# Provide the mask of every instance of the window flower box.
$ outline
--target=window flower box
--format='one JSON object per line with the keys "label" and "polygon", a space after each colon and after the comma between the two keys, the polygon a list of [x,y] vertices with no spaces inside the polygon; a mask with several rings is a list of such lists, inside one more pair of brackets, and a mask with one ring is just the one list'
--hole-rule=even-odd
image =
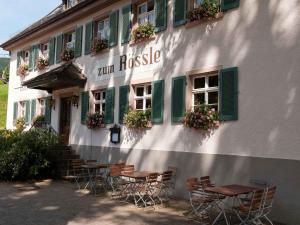
{"label": "window flower box", "polygon": [[96,54],[103,51],[103,50],[108,49],[108,40],[106,39],[95,38],[93,42],[92,48],[92,52],[95,54]]}
{"label": "window flower box", "polygon": [[24,76],[28,73],[29,67],[27,64],[21,64],[18,68],[17,70],[17,74],[20,76]]}
{"label": "window flower box", "polygon": [[129,128],[150,128],[152,127],[151,118],[151,111],[152,110],[148,109],[144,111],[140,110],[129,110],[124,116],[124,124]]}
{"label": "window flower box", "polygon": [[198,24],[200,22],[212,20],[222,18],[223,16],[223,12],[220,11],[220,4],[215,0],[204,0],[201,6],[200,6],[189,11],[187,15],[188,20],[188,24],[191,23],[196,23]]}
{"label": "window flower box", "polygon": [[183,123],[185,127],[192,128],[199,130],[206,131],[210,131],[215,128],[219,127],[219,116],[218,112],[217,112],[208,105],[204,104],[194,107],[194,111],[187,111],[183,120]]}
{"label": "window flower box", "polygon": [[155,30],[154,26],[150,23],[145,23],[147,24],[140,25],[135,29],[132,32],[133,43],[135,43],[142,42],[146,40],[152,40],[155,34]]}
{"label": "window flower box", "polygon": [[103,127],[105,127],[104,114],[98,113],[99,112],[95,113],[89,113],[87,117],[86,124],[89,129],[105,128]]}
{"label": "window flower box", "polygon": [[37,60],[37,65],[36,63],[38,71],[42,71],[43,70],[49,65],[48,61],[49,60],[41,57],[40,56]]}
{"label": "window flower box", "polygon": [[73,59],[74,59],[74,50],[72,49],[64,49],[61,55],[61,60],[67,62]]}

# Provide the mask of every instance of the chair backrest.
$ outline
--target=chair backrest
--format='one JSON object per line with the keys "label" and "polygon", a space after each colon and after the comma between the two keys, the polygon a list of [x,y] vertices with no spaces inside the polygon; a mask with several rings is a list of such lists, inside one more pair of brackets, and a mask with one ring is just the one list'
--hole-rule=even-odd
{"label": "chair backrest", "polygon": [[169,171],[173,171],[172,172],[174,178],[177,174],[177,167],[172,166],[168,166],[167,170]]}
{"label": "chair backrest", "polygon": [[78,159],[75,159],[71,160],[71,166],[73,170],[82,169],[82,167],[81,166],[85,164],[84,160]]}
{"label": "chair backrest", "polygon": [[210,182],[210,177],[208,176],[202,176],[204,177],[200,177],[200,182],[203,189],[207,187],[211,187],[212,185],[211,180]]}
{"label": "chair backrest", "polygon": [[265,189],[264,207],[265,208],[267,208],[272,207],[272,206],[274,199],[276,191],[276,186],[272,186]]}
{"label": "chair backrest", "polygon": [[254,190],[251,200],[250,211],[256,211],[260,209],[261,209],[263,202],[264,193],[265,193],[264,189],[259,189],[255,191]]}
{"label": "chair backrest", "polygon": [[199,189],[199,182],[197,178],[193,177],[189,178],[186,180],[186,187],[189,192],[191,192],[195,191]]}
{"label": "chair backrest", "polygon": [[86,163],[97,163],[97,160],[86,160]]}
{"label": "chair backrest", "polygon": [[123,169],[122,167],[122,172],[127,173],[129,173],[134,172],[135,168],[134,170],[134,165],[124,165]]}
{"label": "chair backrest", "polygon": [[109,168],[109,176],[112,177],[119,177],[121,172],[121,168],[119,166],[115,165],[111,165]]}
{"label": "chair backrest", "polygon": [[157,182],[158,176],[160,174],[156,173],[150,173],[147,177],[146,182],[149,183],[153,183]]}
{"label": "chair backrest", "polygon": [[167,183],[167,182],[171,182],[172,181],[173,171],[171,170],[166,170],[168,171],[164,171],[162,174],[161,181]]}

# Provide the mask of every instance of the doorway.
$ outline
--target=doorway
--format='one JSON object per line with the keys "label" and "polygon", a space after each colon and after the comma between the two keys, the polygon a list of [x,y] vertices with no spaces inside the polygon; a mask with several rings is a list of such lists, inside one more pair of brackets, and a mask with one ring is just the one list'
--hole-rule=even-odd
{"label": "doorway", "polygon": [[70,128],[71,120],[71,99],[69,98],[61,98],[60,117],[60,134],[64,143],[64,144],[68,145],[69,143]]}

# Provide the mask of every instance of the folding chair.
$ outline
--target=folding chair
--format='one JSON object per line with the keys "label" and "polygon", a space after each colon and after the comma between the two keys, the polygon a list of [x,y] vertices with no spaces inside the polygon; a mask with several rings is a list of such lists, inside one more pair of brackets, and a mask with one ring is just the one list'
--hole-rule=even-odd
{"label": "folding chair", "polygon": [[191,210],[188,212],[187,216],[189,219],[191,215],[197,218],[191,218],[199,222],[203,223],[203,220],[209,218],[209,211],[213,206],[216,200],[217,200],[215,196],[211,194],[205,192],[200,181],[196,178],[188,178],[186,182],[186,186],[188,191],[189,191],[189,201],[191,206]]}
{"label": "folding chair", "polygon": [[89,178],[87,171],[83,168],[81,166],[85,164],[83,160],[78,159],[75,159],[71,160],[71,168],[68,172],[68,175],[63,177],[65,178],[64,179],[70,180],[75,182],[77,186],[78,189],[82,189],[81,188],[80,182],[83,181],[87,181]]}
{"label": "folding chair", "polygon": [[177,167],[172,166],[168,166],[167,171],[172,171],[172,172],[171,186],[174,192],[175,189],[177,174]]}
{"label": "folding chair", "polygon": [[172,194],[173,188],[173,179],[172,181],[173,175],[173,171],[171,170],[166,170],[168,171],[164,171],[161,175],[161,178],[159,182],[158,180],[159,193],[158,197],[160,201],[161,203],[162,201],[163,196],[167,202],[168,201],[171,194]]}
{"label": "folding chair", "polygon": [[276,190],[276,186],[272,186],[265,189],[265,195],[263,201],[262,209],[261,211],[261,215],[259,217],[259,221],[262,218],[266,220],[272,225],[274,225],[268,216],[271,212],[273,205],[273,203],[275,195]]}
{"label": "folding chair", "polygon": [[257,224],[261,224],[261,221],[258,219],[261,217],[261,213],[264,196],[264,191],[265,190],[261,189],[260,190],[254,191],[251,198],[250,202],[241,202],[238,206],[234,206],[233,209],[237,216],[240,221],[240,225],[247,225],[250,223]]}

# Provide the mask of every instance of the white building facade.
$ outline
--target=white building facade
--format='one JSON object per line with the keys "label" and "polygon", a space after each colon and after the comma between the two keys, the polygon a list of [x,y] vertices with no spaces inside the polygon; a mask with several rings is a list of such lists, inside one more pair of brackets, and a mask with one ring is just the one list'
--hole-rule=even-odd
{"label": "white building facade", "polygon": [[[281,0],[264,1],[254,0],[222,0],[217,18],[203,19],[191,22],[189,12],[203,1],[173,0],[123,1],[68,1],[56,12],[35,24],[3,44],[3,48],[11,52],[7,129],[14,129],[17,118],[24,117],[28,128],[36,115],[43,114],[54,129],[64,136],[64,140],[85,159],[96,159],[102,162],[114,162],[120,159],[136,165],[139,170],[153,170],[162,171],[172,165],[178,168],[176,195],[186,196],[185,183],[186,178],[210,175],[215,184],[221,185],[237,183],[244,184],[254,181],[277,185],[278,189],[272,219],[291,225],[299,223],[300,196],[298,189],[300,182],[300,121],[299,117],[300,103],[299,93],[300,77],[300,0],[285,1]],[[193,109],[199,102],[207,104],[219,111],[221,122],[219,127],[209,134],[185,127],[181,121],[186,111]],[[152,126],[146,129],[129,129],[123,123],[123,117],[128,107],[138,110],[152,109]],[[153,24],[156,33],[151,38],[140,41],[133,41],[132,30],[146,22]],[[85,123],[87,112],[104,112],[106,127],[97,129],[88,129]],[[116,144],[111,142],[110,129],[115,123],[121,128],[121,141]],[[61,56],[65,48],[74,49],[74,59],[68,62],[62,61]],[[48,58],[49,64],[44,70],[38,71],[36,58]],[[95,38],[101,39],[106,48],[95,54]],[[26,64],[29,71],[24,75],[18,75],[17,69]]]}

